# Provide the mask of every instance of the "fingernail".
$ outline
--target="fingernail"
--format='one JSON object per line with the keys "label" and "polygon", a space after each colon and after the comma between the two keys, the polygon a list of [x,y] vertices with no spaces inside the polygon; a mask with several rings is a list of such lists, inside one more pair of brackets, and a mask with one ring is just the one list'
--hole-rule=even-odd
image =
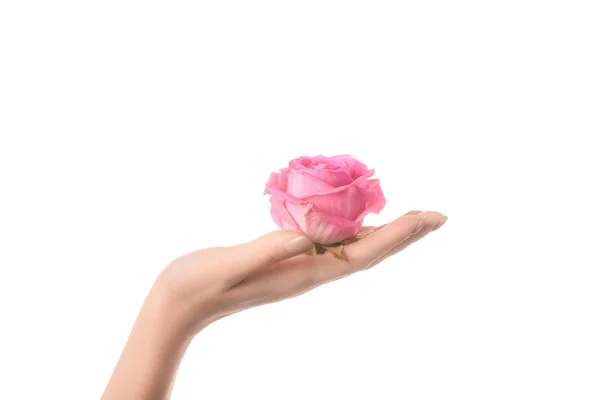
{"label": "fingernail", "polygon": [[291,254],[300,254],[305,253],[313,249],[314,245],[312,241],[308,237],[304,236],[299,236],[289,241],[284,245],[287,252]]}
{"label": "fingernail", "polygon": [[440,221],[439,220],[438,224],[431,230],[434,231],[440,228],[444,225],[448,218],[448,217],[444,215]]}
{"label": "fingernail", "polygon": [[421,220],[415,227],[413,230],[412,235],[419,233],[423,227],[425,223],[427,217],[426,216],[421,219]]}

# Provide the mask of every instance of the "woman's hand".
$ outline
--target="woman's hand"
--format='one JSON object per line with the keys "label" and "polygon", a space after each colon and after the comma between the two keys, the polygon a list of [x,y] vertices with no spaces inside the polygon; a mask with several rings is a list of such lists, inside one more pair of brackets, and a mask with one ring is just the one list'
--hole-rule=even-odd
{"label": "woman's hand", "polygon": [[169,396],[179,364],[192,338],[207,325],[225,316],[259,305],[274,302],[299,295],[320,285],[372,267],[442,226],[447,218],[440,213],[412,211],[382,227],[370,228],[373,232],[357,242],[344,246],[343,253],[349,261],[339,260],[329,253],[317,256],[305,255],[312,247],[311,241],[300,233],[292,231],[274,231],[251,242],[231,247],[211,248],[190,253],[175,260],[161,273],[147,298],[130,335],[127,343],[102,399],[165,399]]}
{"label": "woman's hand", "polygon": [[308,238],[295,231],[274,231],[251,242],[231,247],[220,247],[196,251],[178,258],[166,268],[158,279],[155,288],[177,312],[181,329],[188,335],[192,336],[208,324],[222,317],[252,307],[296,296],[323,284],[372,267],[391,255],[395,254],[439,227],[447,218],[440,213],[413,211],[380,228],[369,228],[375,231],[362,239],[344,247],[343,251],[348,261],[336,259],[329,253],[317,256],[304,255],[314,246]]}

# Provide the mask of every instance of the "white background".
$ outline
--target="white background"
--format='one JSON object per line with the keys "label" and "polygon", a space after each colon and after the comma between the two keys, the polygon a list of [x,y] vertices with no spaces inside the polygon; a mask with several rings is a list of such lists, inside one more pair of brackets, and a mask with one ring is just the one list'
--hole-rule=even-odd
{"label": "white background", "polygon": [[416,2],[250,1],[162,2],[146,1],[7,1],[0,2],[0,325],[1,393],[6,399],[97,399],[107,382],[145,295],[160,270],[174,257],[198,248],[239,243],[275,229],[263,189],[269,174],[300,155],[351,154],[376,169],[388,201],[386,209],[366,222],[378,225],[412,209],[437,210],[450,216],[445,227],[374,269],[325,286],[293,300],[248,311],[216,323],[197,336],[184,359],[173,395],[174,399],[600,399],[600,220],[598,211],[600,108],[600,14],[595,1],[420,1]]}

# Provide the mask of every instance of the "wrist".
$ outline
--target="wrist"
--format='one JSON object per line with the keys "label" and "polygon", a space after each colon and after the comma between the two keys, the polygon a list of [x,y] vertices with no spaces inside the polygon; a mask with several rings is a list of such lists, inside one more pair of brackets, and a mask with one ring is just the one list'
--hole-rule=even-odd
{"label": "wrist", "polygon": [[192,338],[185,335],[167,298],[153,289],[147,297],[133,327],[122,354],[104,394],[102,399],[140,398],[138,399],[166,398],[172,387],[177,369]]}
{"label": "wrist", "polygon": [[213,321],[210,315],[209,308],[206,304],[209,301],[199,301],[189,294],[182,290],[180,286],[161,275],[156,281],[151,290],[142,309],[147,309],[149,314],[153,315],[154,319],[163,326],[164,334],[172,340],[181,343],[189,343],[193,337]]}

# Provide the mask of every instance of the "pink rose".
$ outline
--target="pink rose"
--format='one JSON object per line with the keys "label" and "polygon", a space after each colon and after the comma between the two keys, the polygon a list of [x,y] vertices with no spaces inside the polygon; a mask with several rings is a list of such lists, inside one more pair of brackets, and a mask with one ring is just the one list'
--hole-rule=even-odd
{"label": "pink rose", "polygon": [[379,213],[384,207],[386,202],[378,179],[369,179],[374,173],[374,169],[368,170],[364,164],[347,154],[333,157],[317,156],[312,158],[303,157],[290,161],[288,168],[281,169],[279,173],[272,173],[266,186],[265,194],[271,194],[271,215],[280,228],[300,231],[317,243],[325,245],[332,244],[357,235],[366,215],[370,213]]}

